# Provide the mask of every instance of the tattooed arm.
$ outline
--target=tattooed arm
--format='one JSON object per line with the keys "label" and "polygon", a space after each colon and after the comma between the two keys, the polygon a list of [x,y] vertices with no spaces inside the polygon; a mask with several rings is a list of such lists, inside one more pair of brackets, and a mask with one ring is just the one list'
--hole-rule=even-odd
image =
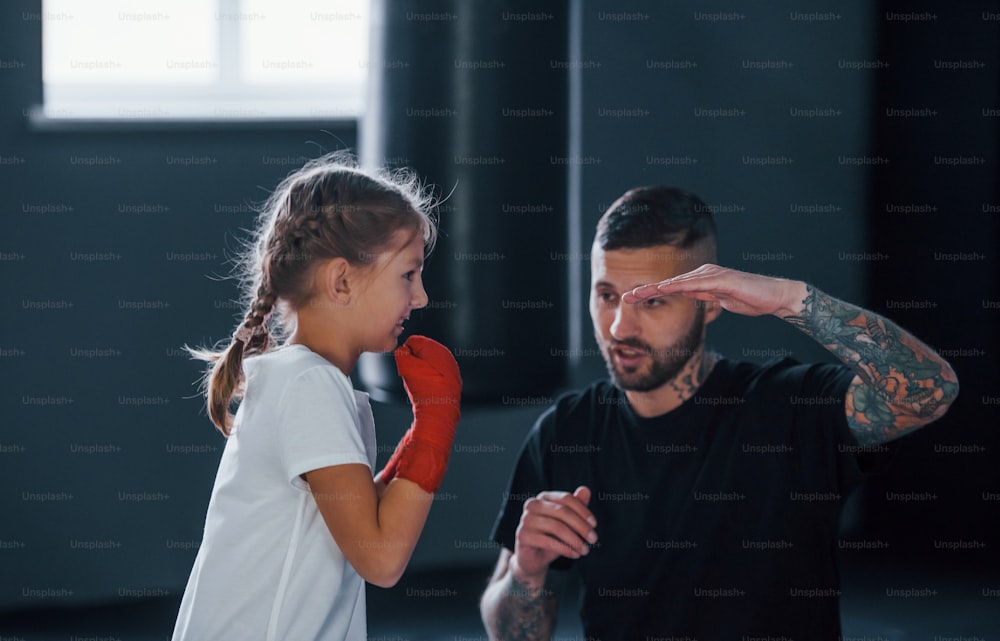
{"label": "tattooed arm", "polygon": [[868,446],[892,440],[942,417],[958,394],[958,380],[951,366],[928,346],[884,317],[832,297],[802,282],[757,275],[705,264],[695,270],[660,283],[643,286],[626,295],[626,303],[661,295],[679,293],[720,306],[729,311],[752,316],[770,314],[782,318],[819,342],[857,374],[847,390],[845,402],[848,423],[858,444]]}
{"label": "tattooed arm", "polygon": [[502,549],[495,572],[481,599],[480,607],[482,618],[490,639],[494,641],[546,641],[551,639],[556,625],[558,600],[546,575],[540,582],[516,579],[511,569],[512,553],[506,549]]}
{"label": "tattooed arm", "polygon": [[492,641],[530,641],[551,639],[555,627],[558,598],[552,588],[549,576],[549,565],[560,556],[577,559],[589,553],[589,545],[597,541],[596,520],[588,508],[591,496],[590,488],[581,485],[572,493],[561,491],[544,491],[525,502],[515,537],[514,552],[502,547],[496,570],[481,599],[480,608],[484,624]]}
{"label": "tattooed arm", "polygon": [[854,370],[857,375],[849,386],[846,397],[847,419],[855,438],[860,445],[873,445],[894,439],[942,417],[958,394],[958,380],[951,366],[928,346],[886,318],[834,298],[809,285],[799,283],[799,302],[791,307],[783,318],[816,340]]}

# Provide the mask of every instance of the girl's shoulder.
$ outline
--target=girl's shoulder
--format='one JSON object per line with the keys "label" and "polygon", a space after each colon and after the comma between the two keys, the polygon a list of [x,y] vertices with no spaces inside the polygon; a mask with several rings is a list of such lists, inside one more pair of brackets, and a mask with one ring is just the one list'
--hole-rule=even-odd
{"label": "girl's shoulder", "polygon": [[247,358],[243,364],[247,382],[252,385],[254,381],[273,383],[280,383],[282,387],[291,384],[310,384],[322,386],[335,386],[353,391],[353,386],[348,377],[341,370],[319,355],[302,345],[295,344],[283,346],[267,352]]}

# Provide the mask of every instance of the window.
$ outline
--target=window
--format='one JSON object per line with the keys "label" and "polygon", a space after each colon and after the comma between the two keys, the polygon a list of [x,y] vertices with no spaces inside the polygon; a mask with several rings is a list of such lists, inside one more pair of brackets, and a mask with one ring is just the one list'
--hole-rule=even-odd
{"label": "window", "polygon": [[43,0],[43,59],[44,117],[51,119],[299,119],[354,118],[362,112],[368,65],[368,0],[180,0],[136,2],[132,0]]}

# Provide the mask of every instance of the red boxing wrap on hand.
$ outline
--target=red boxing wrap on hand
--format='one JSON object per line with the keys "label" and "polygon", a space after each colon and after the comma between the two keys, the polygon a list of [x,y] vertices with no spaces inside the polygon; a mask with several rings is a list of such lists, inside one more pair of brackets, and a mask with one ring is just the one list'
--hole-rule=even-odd
{"label": "red boxing wrap on hand", "polygon": [[430,493],[436,492],[443,478],[460,414],[460,402],[462,383],[458,365],[450,351],[439,343],[423,336],[412,336],[394,352],[397,368],[412,406],[415,421],[403,436],[381,474],[380,479],[387,484],[395,477],[408,479]]}

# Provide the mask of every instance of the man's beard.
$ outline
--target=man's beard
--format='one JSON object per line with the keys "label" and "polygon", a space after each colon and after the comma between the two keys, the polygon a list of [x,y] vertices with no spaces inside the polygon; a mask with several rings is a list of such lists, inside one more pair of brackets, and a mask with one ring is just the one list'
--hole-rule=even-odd
{"label": "man's beard", "polygon": [[[604,350],[604,356],[609,374],[616,386],[625,391],[646,392],[659,388],[676,376],[700,347],[704,328],[704,307],[699,304],[696,315],[688,332],[671,345],[663,349],[655,350],[647,344],[637,339],[629,339],[622,341],[611,340]],[[638,368],[630,367],[621,372],[614,366],[611,348],[620,346],[640,350],[653,358],[645,373],[641,373]]]}

